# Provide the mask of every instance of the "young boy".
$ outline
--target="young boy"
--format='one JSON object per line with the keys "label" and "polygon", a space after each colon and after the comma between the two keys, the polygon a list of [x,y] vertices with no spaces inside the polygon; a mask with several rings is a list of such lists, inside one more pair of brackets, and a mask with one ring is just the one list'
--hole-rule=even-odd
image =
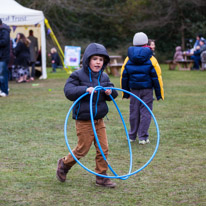
{"label": "young boy", "polygon": [[[69,100],[74,101],[86,92],[90,93],[93,91],[94,87],[100,85],[104,87],[111,87],[115,86],[111,83],[107,74],[103,72],[110,60],[107,52],[104,46],[100,44],[94,43],[89,44],[84,53],[83,60],[83,67],[79,70],[74,71],[68,79],[65,85],[64,89],[65,95]],[[90,107],[89,109],[90,101],[90,95],[87,95],[81,100],[73,110],[73,118],[76,122],[76,130],[78,139],[78,143],[73,152],[76,158],[79,159],[85,156],[88,152],[91,146],[93,141],[96,149],[96,165],[95,172],[99,174],[108,175],[106,174],[108,166],[101,154],[95,139],[90,118]],[[93,98],[93,107],[94,121],[96,130],[100,144],[105,155],[107,159],[108,153],[108,147],[106,131],[105,125],[103,119],[108,112],[108,107],[106,102],[111,100],[109,96],[111,94],[113,98],[117,98],[118,93],[114,90],[107,89],[106,91],[95,91]],[[59,181],[65,182],[67,173],[76,162],[70,153],[69,154],[58,161],[58,166],[57,170],[56,175]],[[96,185],[114,188],[117,185],[109,179],[96,176]]]}
{"label": "young boy", "polygon": [[[152,111],[153,101],[153,88],[154,88],[157,100],[164,99],[164,94],[163,85],[160,67],[156,59],[153,55],[152,50],[147,46],[148,42],[148,38],[146,34],[142,32],[134,34],[133,43],[134,46],[129,47],[128,52],[128,56],[125,60],[121,70],[120,82],[122,89],[126,90],[131,92],[143,100],[148,106]],[[130,126],[129,137],[131,142],[135,141],[138,133],[139,140],[139,144],[143,144],[150,143],[149,138],[148,130],[150,125],[151,119],[151,115],[147,109],[140,101],[126,93],[123,92],[123,98],[130,98]]]}
{"label": "young boy", "polygon": [[51,48],[50,52],[51,51],[52,52],[48,55],[51,56],[52,69],[52,73],[56,73],[56,70],[59,66],[60,68],[60,58],[58,53],[56,49],[57,48]]}

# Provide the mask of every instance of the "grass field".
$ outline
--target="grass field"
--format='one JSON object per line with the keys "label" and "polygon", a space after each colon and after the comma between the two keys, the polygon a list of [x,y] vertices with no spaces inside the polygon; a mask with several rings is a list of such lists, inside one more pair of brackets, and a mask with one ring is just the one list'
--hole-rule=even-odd
{"label": "grass field", "polygon": [[[63,88],[68,75],[63,71],[58,70],[57,74],[48,74],[48,79],[22,84],[10,82],[10,95],[6,98],[0,98],[0,206],[50,206],[113,205],[165,206],[206,206],[206,105],[206,72],[198,71],[169,71],[166,66],[162,64],[162,70],[165,93],[165,101],[154,101],[154,114],[158,122],[161,136],[159,149],[154,159],[145,169],[126,180],[113,180],[118,184],[115,189],[102,188],[95,186],[95,176],[89,173],[76,164],[70,171],[66,183],[61,183],[56,180],[56,172],[57,160],[67,154],[68,150],[65,143],[63,130],[65,117],[71,104],[64,96]],[[108,160],[117,174],[122,175],[128,173],[129,167],[129,151],[122,123],[113,104],[109,103],[110,112],[105,119],[108,137],[110,153]],[[140,146],[136,142],[132,144],[133,158],[133,171],[137,170],[148,161],[152,154],[156,145],[157,136],[154,121],[150,128],[150,136],[151,144]],[[121,100],[121,93],[116,101],[128,126],[129,100]],[[93,171],[95,166],[94,160],[95,154],[94,145],[87,156],[80,161]],[[76,138],[74,126],[74,122],[70,117],[68,127],[68,138],[72,148],[76,143]],[[115,87],[119,87],[119,78],[111,76],[111,81],[115,83]]]}

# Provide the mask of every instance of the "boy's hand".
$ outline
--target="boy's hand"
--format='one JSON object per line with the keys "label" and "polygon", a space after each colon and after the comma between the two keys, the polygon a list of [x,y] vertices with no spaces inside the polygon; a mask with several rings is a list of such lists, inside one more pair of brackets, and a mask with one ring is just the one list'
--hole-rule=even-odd
{"label": "boy's hand", "polygon": [[[94,89],[93,87],[88,87],[90,88],[87,88],[86,92],[89,92],[90,95]],[[96,89],[95,92],[96,94]]]}
{"label": "boy's hand", "polygon": [[112,92],[112,90],[111,89],[107,89],[105,92],[106,95],[110,95]]}

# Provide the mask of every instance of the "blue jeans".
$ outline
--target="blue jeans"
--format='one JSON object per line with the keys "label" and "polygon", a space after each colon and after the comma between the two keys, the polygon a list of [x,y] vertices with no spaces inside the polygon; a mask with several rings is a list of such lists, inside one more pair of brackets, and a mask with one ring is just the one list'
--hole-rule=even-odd
{"label": "blue jeans", "polygon": [[52,63],[52,66],[53,72],[56,72],[57,64],[56,63]]}
{"label": "blue jeans", "polygon": [[194,59],[194,67],[193,68],[197,70],[199,70],[200,66],[200,59],[201,61],[200,55],[194,55],[190,57],[193,61]]}
{"label": "blue jeans", "polygon": [[7,96],[8,94],[8,66],[6,62],[4,61],[0,61],[0,86],[1,92],[4,92]]}

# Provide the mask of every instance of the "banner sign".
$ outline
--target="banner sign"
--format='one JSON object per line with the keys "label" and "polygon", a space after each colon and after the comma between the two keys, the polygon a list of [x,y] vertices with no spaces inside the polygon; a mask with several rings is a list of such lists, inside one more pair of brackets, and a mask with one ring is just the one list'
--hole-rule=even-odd
{"label": "banner sign", "polygon": [[65,51],[64,55],[65,57],[64,62],[65,66],[69,67],[70,66],[75,67],[79,67],[80,63],[81,53],[81,47],[75,46],[65,46]]}
{"label": "banner sign", "polygon": [[33,25],[39,23],[39,22],[45,20],[42,17],[34,15],[4,15],[0,14],[0,18],[2,19],[2,22],[8,25],[23,25],[21,24],[28,25]]}

